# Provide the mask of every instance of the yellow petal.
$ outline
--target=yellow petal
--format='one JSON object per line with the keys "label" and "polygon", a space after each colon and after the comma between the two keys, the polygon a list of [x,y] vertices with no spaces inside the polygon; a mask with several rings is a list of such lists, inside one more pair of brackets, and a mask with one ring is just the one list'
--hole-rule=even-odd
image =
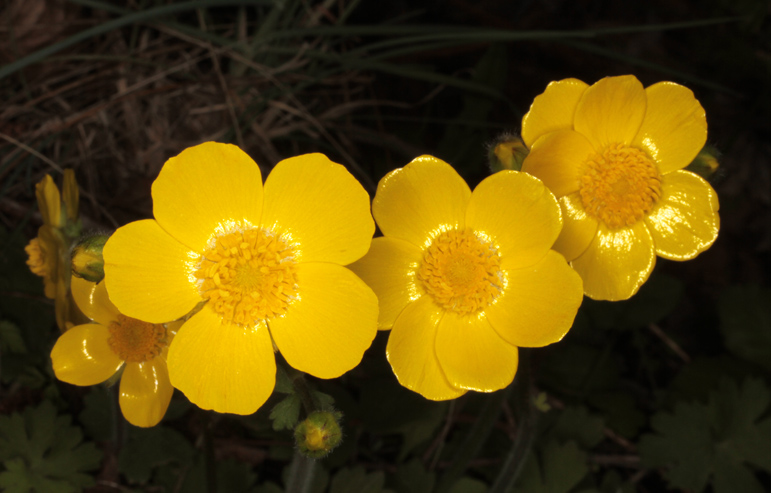
{"label": "yellow petal", "polygon": [[421,248],[425,247],[437,233],[451,229],[464,227],[464,216],[471,192],[467,184],[449,164],[433,156],[422,156],[415,159],[403,168],[396,169],[381,179],[372,207],[375,218],[384,235],[408,241]]}
{"label": "yellow petal", "polygon": [[491,392],[506,387],[512,382],[518,366],[518,350],[499,336],[491,326],[489,321],[481,313],[477,316],[460,316],[454,313],[447,312],[438,325],[436,340],[436,354],[441,366],[451,385],[465,389],[483,392]]}
{"label": "yellow petal", "polygon": [[67,218],[71,221],[75,222],[78,218],[79,192],[74,170],[70,169],[64,170],[63,193],[62,192],[64,204],[67,212]]}
{"label": "yellow petal", "polygon": [[78,307],[88,318],[97,322],[105,326],[109,326],[111,322],[117,320],[119,312],[109,299],[104,282],[94,283],[81,278],[73,277],[71,281],[71,289],[72,295]]}
{"label": "yellow petal", "polygon": [[262,180],[259,166],[237,146],[212,142],[207,142],[184,150],[177,156],[170,159],[165,163],[152,187],[153,207],[154,215],[161,227],[177,240],[197,252],[204,251],[212,235],[230,231],[235,228],[259,224],[263,200]]}
{"label": "yellow petal", "polygon": [[466,225],[477,233],[489,238],[497,248],[502,260],[514,268],[534,265],[546,255],[559,234],[561,227],[561,215],[559,206],[554,196],[541,181],[530,175],[513,171],[501,171],[490,176],[481,182],[474,190],[467,210]]}
{"label": "yellow petal", "polygon": [[50,175],[46,175],[41,181],[36,184],[36,196],[41,215],[44,224],[56,228],[61,227],[61,202],[60,193],[54,181]]}
{"label": "yellow petal", "polygon": [[298,245],[295,250],[296,262],[318,261],[332,262],[344,265],[361,258],[369,248],[375,227],[370,211],[370,198],[358,181],[342,166],[331,161],[322,154],[317,153],[298,156],[279,162],[270,174],[265,183],[265,204],[261,225],[287,235],[292,243]]}
{"label": "yellow petal", "polygon": [[638,132],[646,112],[647,97],[642,85],[634,76],[620,76],[618,77],[607,77],[597,82],[585,91],[576,109],[574,124],[574,129],[587,137],[595,149],[600,151],[611,143],[630,144]]}
{"label": "yellow petal", "polygon": [[283,316],[270,319],[268,323],[273,340],[283,356],[292,367],[320,378],[335,378],[353,368],[360,362],[364,352],[370,345],[377,332],[378,305],[375,293],[359,278],[347,268],[332,263],[301,263],[297,267],[298,293]]}
{"label": "yellow petal", "polygon": [[380,237],[373,240],[371,248],[363,258],[348,267],[373,289],[378,298],[379,304],[379,312],[378,327],[382,330],[390,329],[401,312],[407,305],[422,295],[423,289],[416,277],[416,273],[422,259],[423,252],[413,244],[394,238]]}
{"label": "yellow petal", "polygon": [[130,223],[118,229],[106,243],[103,251],[106,286],[110,299],[123,314],[152,323],[163,323],[177,319],[186,314],[202,299],[192,275],[199,256],[167,233],[153,220],[143,220]]}
{"label": "yellow petal", "polygon": [[152,427],[159,423],[165,414],[170,402],[173,392],[165,362],[160,356],[142,363],[128,363],[121,377],[119,403],[122,412],[127,421],[133,425],[141,427]]}
{"label": "yellow petal", "polygon": [[572,262],[572,266],[582,278],[584,286],[584,293],[592,299],[614,301],[627,299],[636,293],[639,288],[648,278],[655,264],[655,256],[652,238],[644,222],[639,221],[631,227],[611,231],[601,223],[596,236],[586,251]]}
{"label": "yellow petal", "polygon": [[558,198],[571,193],[578,191],[580,185],[579,178],[584,163],[596,152],[589,141],[582,135],[572,130],[559,130],[543,136],[536,141],[531,151],[523,162],[522,171],[535,176],[541,180]]}
{"label": "yellow petal", "polygon": [[719,231],[718,198],[714,190],[704,179],[693,173],[684,170],[680,170],[662,176],[662,195],[654,208],[645,220],[652,235],[657,255],[673,260],[689,260],[710,247],[716,239]]}
{"label": "yellow petal", "polygon": [[563,228],[553,247],[553,248],[564,256],[566,260],[571,261],[579,256],[586,250],[596,234],[598,227],[598,221],[586,214],[579,194],[575,193],[559,199],[562,212],[563,222]]}
{"label": "yellow petal", "polygon": [[59,234],[50,226],[44,223],[38,230],[38,243],[41,250],[45,265],[44,284],[44,291],[47,298],[52,299],[56,299],[57,283],[60,275],[61,251],[63,247]]}
{"label": "yellow petal", "polygon": [[414,391],[431,400],[445,400],[452,399],[464,394],[465,390],[454,387],[450,384],[440,366],[436,356],[435,346],[437,326],[444,313],[427,295],[408,305],[398,317],[389,336],[386,353],[395,375],[402,386]]}
{"label": "yellow petal", "polygon": [[98,324],[86,324],[73,327],[61,335],[54,346],[51,353],[52,364],[55,375],[60,380],[71,384],[83,386],[94,385],[105,381],[118,371],[123,364],[122,360],[111,350],[108,343],[109,333],[106,327]]}
{"label": "yellow petal", "polygon": [[647,151],[650,156],[657,162],[660,173],[664,174],[687,167],[705,145],[707,135],[707,124],[705,112],[700,103],[696,100],[692,91],[686,87],[670,82],[661,82],[646,88],[647,100],[647,111],[641,127],[632,144]]}
{"label": "yellow petal", "polygon": [[170,379],[173,386],[183,392],[189,400],[202,409],[244,415],[252,414],[269,398],[275,385],[276,364],[270,335],[264,323],[250,328],[224,323],[219,315],[205,305],[201,310],[187,321],[178,332],[170,346],[167,359]]}
{"label": "yellow petal", "polygon": [[541,347],[561,340],[570,328],[583,298],[583,289],[581,279],[560,254],[551,250],[536,266],[506,271],[506,288],[494,304],[484,310],[489,322],[499,335],[510,344],[520,347]]}
{"label": "yellow petal", "polygon": [[559,81],[550,82],[545,91],[535,98],[528,113],[522,119],[522,138],[527,146],[531,147],[538,138],[548,133],[556,130],[572,128],[575,110],[581,96],[589,86],[585,83],[577,79],[566,79]]}

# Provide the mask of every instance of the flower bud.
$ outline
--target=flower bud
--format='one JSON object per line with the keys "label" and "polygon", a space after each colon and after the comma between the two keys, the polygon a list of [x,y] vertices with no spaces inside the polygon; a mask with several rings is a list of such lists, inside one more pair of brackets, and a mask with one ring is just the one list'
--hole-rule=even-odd
{"label": "flower bud", "polygon": [[503,134],[496,139],[489,147],[488,152],[488,160],[490,168],[493,173],[503,170],[514,170],[518,171],[522,168],[522,163],[529,152],[523,141],[520,138],[510,134]]}
{"label": "flower bud", "polygon": [[295,428],[295,439],[301,453],[308,457],[316,459],[325,457],[342,441],[342,432],[338,421],[341,417],[340,412],[316,411],[311,414]]}
{"label": "flower bud", "polygon": [[100,282],[104,277],[104,262],[102,252],[104,246],[109,236],[103,235],[93,235],[82,238],[74,248],[72,252],[72,271],[75,276],[85,279],[91,282]]}
{"label": "flower bud", "polygon": [[710,179],[719,168],[718,156],[720,157],[719,151],[715,148],[706,144],[703,148],[686,169],[699,175],[705,179]]}

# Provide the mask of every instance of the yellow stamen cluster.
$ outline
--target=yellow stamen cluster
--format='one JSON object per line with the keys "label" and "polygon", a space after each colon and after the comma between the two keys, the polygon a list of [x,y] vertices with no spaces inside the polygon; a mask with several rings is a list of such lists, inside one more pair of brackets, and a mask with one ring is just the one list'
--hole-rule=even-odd
{"label": "yellow stamen cluster", "polygon": [[162,350],[167,344],[167,332],[163,325],[145,322],[119,314],[117,320],[112,322],[108,328],[110,335],[108,343],[113,352],[126,362],[144,362],[152,359],[159,355]]}
{"label": "yellow stamen cluster", "polygon": [[201,280],[200,289],[202,295],[223,319],[242,325],[250,325],[260,320],[268,319],[284,313],[290,301],[295,298],[297,289],[296,274],[296,265],[292,247],[271,231],[260,229],[250,229],[242,232],[238,231],[217,237],[214,245],[203,254],[199,268],[194,275]]}
{"label": "yellow stamen cluster", "polygon": [[660,177],[655,163],[646,153],[639,149],[622,144],[611,144],[604,151],[593,156],[587,160],[580,181],[580,194],[586,213],[590,216],[603,222],[611,229],[615,229],[633,225],[651,211],[661,193]]}
{"label": "yellow stamen cluster", "polygon": [[48,274],[48,267],[46,261],[46,253],[37,237],[33,238],[25,248],[28,257],[27,264],[33,274],[44,277]]}
{"label": "yellow stamen cluster", "polygon": [[503,288],[503,276],[500,266],[500,258],[496,248],[488,241],[482,240],[471,230],[449,230],[437,236],[426,250],[417,274],[427,292],[442,308],[462,314],[468,314],[480,311],[491,304],[499,295]]}

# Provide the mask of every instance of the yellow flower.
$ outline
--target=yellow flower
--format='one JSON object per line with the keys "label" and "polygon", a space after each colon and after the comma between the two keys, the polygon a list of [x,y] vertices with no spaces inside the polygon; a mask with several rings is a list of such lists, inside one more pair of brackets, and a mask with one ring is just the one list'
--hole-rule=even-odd
{"label": "yellow flower", "polygon": [[590,86],[574,78],[550,83],[545,92],[537,97],[522,124],[522,138],[531,150],[521,169],[540,178],[559,200],[563,213],[564,227],[555,247],[582,277],[586,295],[594,299],[619,300],[631,297],[647,279],[654,266],[656,255],[673,260],[689,260],[711,246],[719,231],[718,201],[716,193],[707,182],[695,174],[684,170],[704,146],[707,134],[705,112],[690,90],[675,83],[661,82],[646,88],[633,76],[607,77]]}
{"label": "yellow flower", "polygon": [[376,334],[377,298],[364,282],[343,266],[360,258],[368,250],[374,230],[368,194],[344,167],[317,153],[287,159],[277,164],[263,186],[259,167],[239,147],[209,142],[188,149],[167,161],[152,187],[155,219],[133,222],[117,230],[104,247],[105,277],[110,298],[123,313],[152,323],[180,318],[204,301],[203,308],[184,323],[169,350],[168,363],[171,383],[201,408],[240,414],[252,414],[272,394],[276,370],[274,344],[292,367],[322,378],[335,378],[357,365]]}
{"label": "yellow flower", "polygon": [[470,390],[488,392],[503,388],[512,382],[518,366],[518,347],[539,347],[558,341],[568,332],[582,299],[581,279],[552,248],[561,228],[560,210],[556,200],[540,181],[526,174],[504,169],[481,182],[473,192],[449,164],[430,156],[422,156],[382,178],[373,203],[373,214],[384,236],[374,240],[368,254],[350,267],[375,290],[380,302],[379,329],[391,330],[386,355],[400,384],[433,400],[453,399]]}
{"label": "yellow flower", "polygon": [[63,202],[58,188],[50,175],[46,175],[36,186],[36,196],[43,222],[36,237],[25,247],[28,257],[27,263],[33,273],[43,278],[45,297],[55,300],[56,321],[60,329],[64,330],[71,324],[69,290],[70,279],[69,258],[69,251],[73,238],[79,234],[78,209],[78,189],[73,170],[69,169],[64,171]]}
{"label": "yellow flower", "polygon": [[154,426],[162,419],[169,405],[173,391],[169,378],[166,363],[169,342],[173,339],[175,328],[171,323],[167,329],[164,325],[145,322],[122,315],[108,298],[104,283],[95,284],[83,279],[72,278],[72,294],[78,306],[94,323],[74,326],[59,337],[51,353],[53,368],[58,379],[71,384],[85,386],[98,384],[106,381],[122,368],[119,402],[123,415],[133,425],[144,427]]}

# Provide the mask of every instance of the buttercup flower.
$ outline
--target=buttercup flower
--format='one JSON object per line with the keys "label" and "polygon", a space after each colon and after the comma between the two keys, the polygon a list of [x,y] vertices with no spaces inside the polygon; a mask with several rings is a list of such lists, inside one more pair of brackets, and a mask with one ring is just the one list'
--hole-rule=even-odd
{"label": "buttercup flower", "polygon": [[201,408],[240,414],[252,414],[273,392],[276,368],[274,345],[292,367],[321,378],[335,378],[357,365],[374,338],[377,322],[377,299],[372,290],[344,266],[360,258],[368,250],[374,230],[367,193],[346,169],[318,153],[289,158],[277,164],[263,186],[260,168],[237,146],[209,142],[188,149],[167,161],[152,187],[155,219],[133,222],[117,230],[104,246],[105,278],[110,298],[124,314],[155,323],[182,317],[204,301],[203,307],[182,325],[169,350],[168,361],[171,383]]}
{"label": "buttercup flower", "polygon": [[554,248],[563,254],[583,279],[585,294],[594,299],[619,300],[631,297],[648,278],[654,266],[656,255],[673,260],[689,260],[705,250],[715,241],[719,228],[717,194],[705,180],[693,173],[684,170],[704,146],[707,134],[705,112],[690,90],[675,83],[661,82],[646,88],[633,76],[607,77],[590,86],[574,78],[550,83],[545,92],[537,97],[522,123],[522,137],[531,150],[521,169],[540,178],[558,198],[563,211],[564,227]]}
{"label": "buttercup flower", "polygon": [[509,170],[497,172],[480,183],[473,192],[449,164],[430,156],[422,156],[382,178],[373,202],[373,214],[384,236],[374,239],[368,255],[350,267],[375,290],[380,301],[379,329],[391,330],[386,355],[400,384],[433,400],[453,399],[470,390],[488,392],[503,388],[512,382],[518,366],[518,347],[539,347],[558,341],[568,332],[582,299],[581,280],[560,254],[550,250],[561,229],[560,210],[556,200],[540,181],[529,175]]}
{"label": "buttercup flower", "polygon": [[74,238],[79,234],[80,226],[78,219],[78,189],[73,170],[69,169],[64,171],[63,200],[59,190],[51,176],[47,174],[36,186],[36,196],[43,222],[38,231],[38,236],[32,239],[25,248],[28,257],[27,264],[33,273],[43,278],[45,296],[50,299],[54,299],[57,324],[62,331],[71,325],[69,290],[71,273],[69,267],[69,248]]}
{"label": "buttercup flower", "polygon": [[72,278],[72,294],[81,311],[96,323],[74,326],[59,337],[51,353],[54,372],[58,379],[74,385],[87,386],[105,382],[122,368],[119,402],[123,415],[131,424],[142,427],[154,426],[162,419],[169,405],[173,391],[169,378],[166,363],[169,342],[173,339],[177,324],[165,326],[141,321],[121,314],[108,298],[104,283],[95,284],[80,278]]}

